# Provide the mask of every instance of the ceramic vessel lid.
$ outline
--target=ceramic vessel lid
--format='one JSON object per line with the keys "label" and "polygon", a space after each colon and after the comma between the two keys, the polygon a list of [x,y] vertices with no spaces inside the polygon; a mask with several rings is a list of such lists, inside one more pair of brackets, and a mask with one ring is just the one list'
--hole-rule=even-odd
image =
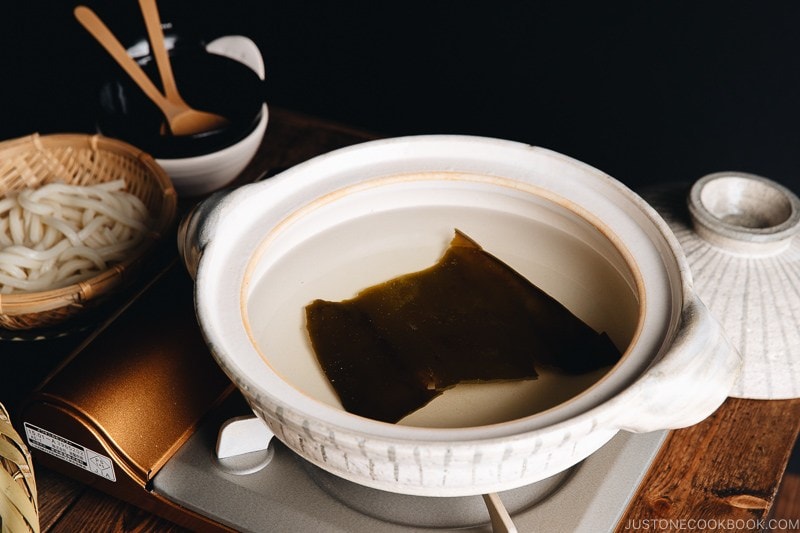
{"label": "ceramic vessel lid", "polygon": [[784,399],[800,397],[800,333],[800,236],[800,199],[790,190],[778,183],[760,176],[738,172],[721,172],[705,176],[690,186],[673,186],[645,192],[644,196],[666,220],[680,242],[690,265],[697,293],[721,323],[731,341],[739,350],[744,360],[743,368],[730,396],[753,399]]}

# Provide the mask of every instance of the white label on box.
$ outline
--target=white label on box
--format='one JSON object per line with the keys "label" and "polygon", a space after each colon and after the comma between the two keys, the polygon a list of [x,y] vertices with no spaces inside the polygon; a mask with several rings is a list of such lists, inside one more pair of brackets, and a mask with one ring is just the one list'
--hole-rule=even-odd
{"label": "white label on box", "polygon": [[24,426],[29,446],[72,464],[111,481],[116,481],[113,463],[110,458],[46,430],[25,422]]}

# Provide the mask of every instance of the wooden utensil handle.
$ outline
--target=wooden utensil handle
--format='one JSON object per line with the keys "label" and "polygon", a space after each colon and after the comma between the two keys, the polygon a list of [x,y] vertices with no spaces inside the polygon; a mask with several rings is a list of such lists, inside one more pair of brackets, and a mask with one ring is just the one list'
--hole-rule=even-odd
{"label": "wooden utensil handle", "polygon": [[184,102],[178,91],[165,43],[159,14],[157,9],[156,0],[139,0],[140,7],[145,23],[150,43],[150,48],[156,62],[162,82],[166,98],[175,102]]}
{"label": "wooden utensil handle", "polygon": [[74,11],[74,15],[84,28],[92,35],[126,72],[141,89],[162,111],[165,115],[169,116],[173,106],[164,96],[141,68],[128,54],[123,46],[93,11],[85,6],[77,6]]}

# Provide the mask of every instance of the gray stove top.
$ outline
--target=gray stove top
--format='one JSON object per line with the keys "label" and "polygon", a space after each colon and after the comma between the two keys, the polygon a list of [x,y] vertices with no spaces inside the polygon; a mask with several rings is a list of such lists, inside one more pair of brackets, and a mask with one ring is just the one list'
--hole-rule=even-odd
{"label": "gray stove top", "polygon": [[[292,532],[301,531],[395,533],[430,531],[491,532],[488,513],[481,497],[435,498],[399,495],[365,487],[340,479],[306,462],[274,439],[268,450],[222,460],[216,458],[214,450],[219,421],[212,420],[195,433],[154,478],[153,491],[183,506],[199,512],[217,522],[244,532]],[[526,487],[499,493],[519,531],[593,532],[613,530],[663,442],[666,432],[635,435],[621,431],[603,448],[569,471]]]}

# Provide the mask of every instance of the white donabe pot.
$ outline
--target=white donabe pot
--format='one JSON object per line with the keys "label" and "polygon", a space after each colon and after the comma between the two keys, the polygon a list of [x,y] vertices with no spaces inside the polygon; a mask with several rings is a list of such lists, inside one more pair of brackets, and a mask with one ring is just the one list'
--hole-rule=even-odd
{"label": "white donabe pot", "polygon": [[[305,459],[345,479],[382,490],[428,496],[455,496],[498,492],[539,481],[572,466],[598,449],[620,430],[643,432],[689,426],[709,416],[726,398],[740,368],[740,357],[694,292],[685,258],[671,231],[650,206],[622,184],[590,166],[545,149],[502,140],[462,136],[420,136],[368,142],[322,155],[265,181],[208,198],[183,221],[179,243],[187,266],[196,280],[196,310],[201,329],[216,360],[279,439]],[[466,391],[420,410],[430,412],[396,425],[373,421],[343,411],[315,360],[305,333],[304,306],[315,298],[341,300],[372,284],[432,265],[445,249],[456,227],[563,303],[596,330],[607,331],[624,355],[610,373],[571,386],[557,380]]]}

